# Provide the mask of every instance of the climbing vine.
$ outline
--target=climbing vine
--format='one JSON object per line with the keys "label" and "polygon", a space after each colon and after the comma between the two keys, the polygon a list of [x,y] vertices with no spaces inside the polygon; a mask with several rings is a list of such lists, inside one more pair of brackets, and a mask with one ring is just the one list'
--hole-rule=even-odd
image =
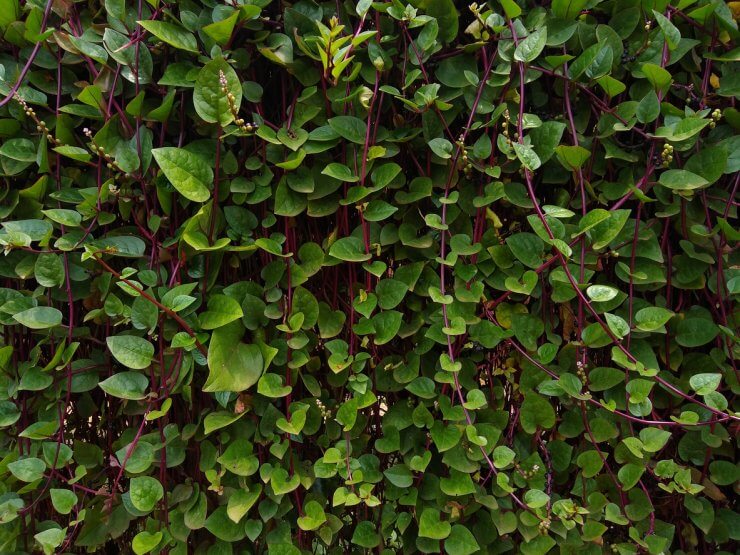
{"label": "climbing vine", "polygon": [[738,297],[740,290],[737,219],[740,154],[738,3],[718,0],[503,0],[467,5],[449,0],[321,1],[0,0],[0,463],[0,551],[4,553],[320,554],[351,553],[734,553],[738,545]]}

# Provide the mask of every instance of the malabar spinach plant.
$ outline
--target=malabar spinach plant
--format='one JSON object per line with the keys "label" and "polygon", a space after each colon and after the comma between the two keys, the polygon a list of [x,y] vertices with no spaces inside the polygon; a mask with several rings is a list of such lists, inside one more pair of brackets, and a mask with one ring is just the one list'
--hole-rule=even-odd
{"label": "malabar spinach plant", "polygon": [[450,0],[376,1],[160,0],[0,0],[0,514],[0,549],[3,553],[322,554],[349,553],[619,553],[733,553],[738,547],[738,296],[740,289],[737,219],[740,154],[738,3],[718,0],[499,0],[468,5]]}

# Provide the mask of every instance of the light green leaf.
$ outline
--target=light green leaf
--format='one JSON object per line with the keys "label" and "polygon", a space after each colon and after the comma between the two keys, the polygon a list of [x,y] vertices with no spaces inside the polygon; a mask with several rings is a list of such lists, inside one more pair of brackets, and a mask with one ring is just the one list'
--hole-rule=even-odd
{"label": "light green leaf", "polygon": [[665,187],[673,190],[682,191],[689,191],[705,187],[710,184],[707,180],[700,176],[686,170],[676,169],[670,169],[662,173],[659,179],[659,183]]}
{"label": "light green leaf", "polygon": [[329,255],[340,260],[351,262],[363,262],[370,259],[371,255],[365,252],[365,248],[361,239],[352,236],[339,239],[330,246]]}
{"label": "light green leaf", "polygon": [[303,508],[303,515],[297,519],[298,526],[303,530],[310,531],[315,530],[321,526],[327,519],[323,507],[316,501],[312,500],[305,504]]}
{"label": "light green leaf", "polygon": [[647,307],[638,311],[635,315],[634,319],[636,328],[643,331],[653,331],[661,329],[674,315],[672,311],[659,307]]}
{"label": "light green leaf", "polygon": [[208,301],[208,307],[206,311],[200,314],[199,318],[202,329],[211,330],[221,327],[242,317],[243,313],[241,306],[234,298],[224,295],[212,295]]}
{"label": "light green leaf", "polygon": [[106,340],[108,348],[115,359],[125,367],[133,369],[143,369],[148,368],[154,355],[155,350],[153,345],[147,340],[140,337],[129,335],[110,336]]}
{"label": "light green leaf", "polygon": [[581,168],[591,155],[590,151],[580,146],[574,146],[560,145],[555,150],[558,159],[565,168],[571,171],[575,171]]}
{"label": "light green leaf", "polygon": [[52,307],[33,307],[13,315],[13,318],[22,325],[31,329],[42,329],[51,328],[60,325],[63,317],[61,311]]}
{"label": "light green leaf", "polygon": [[152,533],[145,531],[140,531],[134,538],[132,542],[132,549],[136,555],[144,555],[154,549],[161,541],[163,537],[163,533],[160,531]]}
{"label": "light green leaf", "polygon": [[165,175],[178,192],[188,199],[197,202],[206,202],[211,195],[208,185],[213,182],[213,171],[201,157],[184,149],[175,147],[163,147],[152,150],[152,154]]}
{"label": "light green leaf", "polygon": [[7,464],[8,470],[19,480],[26,482],[34,482],[42,477],[43,473],[46,468],[46,464],[40,459],[33,457],[18,460]]}
{"label": "light green leaf", "polygon": [[136,22],[149,32],[162,41],[173,46],[178,49],[198,53],[198,48],[197,42],[194,35],[179,25],[169,22],[153,20],[143,20]]}
{"label": "light green leaf", "polygon": [[137,509],[143,512],[150,512],[163,497],[164,493],[163,486],[157,479],[147,476],[135,477],[130,480],[130,487],[129,492],[132,505]]}
{"label": "light green leaf", "polygon": [[541,165],[541,162],[536,152],[531,146],[519,143],[512,143],[517,157],[524,167],[531,171],[538,169]]}
{"label": "light green leaf", "polygon": [[130,400],[140,400],[146,397],[145,391],[149,385],[149,379],[145,376],[137,372],[131,372],[127,371],[117,373],[98,384],[107,394],[118,398]]}
{"label": "light green leaf", "polygon": [[229,391],[240,392],[248,389],[257,383],[264,369],[264,359],[259,346],[252,344],[248,345],[241,342],[245,330],[240,321],[234,321],[214,330],[209,344],[208,359],[209,375],[203,387],[203,391]]}
{"label": "light green leaf", "polygon": [[442,540],[448,537],[451,532],[451,527],[450,523],[440,519],[440,514],[439,510],[427,506],[422,512],[419,521],[419,536],[438,540]]}
{"label": "light green leaf", "polygon": [[699,373],[699,374],[692,375],[689,382],[692,389],[699,395],[706,395],[716,390],[721,382],[722,378],[722,375],[718,373]]}
{"label": "light green leaf", "polygon": [[72,509],[78,502],[77,496],[72,490],[52,488],[49,491],[53,507],[58,513],[66,515],[70,513]]}

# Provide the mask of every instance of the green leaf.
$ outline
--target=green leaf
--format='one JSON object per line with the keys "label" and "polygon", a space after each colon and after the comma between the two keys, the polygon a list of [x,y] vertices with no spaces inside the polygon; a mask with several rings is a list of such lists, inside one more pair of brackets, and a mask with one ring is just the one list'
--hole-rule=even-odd
{"label": "green leaf", "polygon": [[384,188],[391,184],[394,179],[401,173],[402,169],[397,163],[384,163],[374,169],[371,176],[371,180],[376,188]]}
{"label": "green leaf", "polygon": [[58,551],[55,549],[60,546],[64,540],[66,535],[66,530],[59,528],[53,527],[45,530],[34,535],[34,539],[42,546],[45,555],[50,555]]}
{"label": "green leaf", "polygon": [[519,143],[512,143],[517,157],[524,167],[531,171],[538,169],[541,165],[541,162],[535,151],[531,146]]}
{"label": "green leaf", "polygon": [[341,137],[351,142],[358,144],[364,144],[366,139],[367,127],[365,122],[353,116],[336,116],[328,120],[330,127]]}
{"label": "green leaf", "polygon": [[582,168],[583,164],[587,161],[591,154],[588,150],[580,146],[572,146],[560,145],[555,150],[558,159],[565,168],[572,171],[576,171]]}
{"label": "green leaf", "polygon": [[145,376],[137,372],[131,372],[128,371],[116,373],[98,384],[101,389],[111,396],[123,399],[132,400],[140,400],[146,397],[145,391],[149,385],[149,379]]}
{"label": "green leaf", "polygon": [[545,506],[550,499],[548,495],[544,492],[540,490],[536,489],[530,489],[525,493],[524,497],[524,501],[530,508],[535,509]]}
{"label": "green leaf", "polygon": [[422,511],[419,521],[419,536],[439,540],[443,540],[448,537],[451,533],[452,528],[449,522],[440,520],[440,511],[431,507],[427,507]]}
{"label": "green leaf", "polygon": [[262,395],[269,398],[279,398],[288,395],[292,390],[292,386],[284,386],[282,377],[276,374],[270,373],[266,373],[259,379],[258,384],[257,392]]}
{"label": "green leaf", "polygon": [[208,301],[208,309],[199,316],[202,329],[211,330],[222,327],[229,323],[239,319],[244,315],[240,304],[234,299],[225,295],[212,295]]}
{"label": "green leaf", "polygon": [[534,61],[540,54],[544,48],[547,40],[547,28],[543,26],[543,28],[533,32],[524,39],[520,41],[515,50],[514,55],[514,60],[527,63]]}
{"label": "green leaf", "polygon": [[621,467],[618,472],[618,478],[624,489],[625,490],[630,490],[637,484],[645,470],[643,466],[638,464],[628,463]]}
{"label": "green leaf", "polygon": [[592,247],[597,250],[608,246],[619,234],[626,223],[631,213],[630,210],[623,209],[621,210],[608,211],[608,217],[591,226],[588,233],[592,240]]}
{"label": "green leaf", "polygon": [[592,285],[587,288],[586,292],[590,299],[595,302],[606,302],[611,300],[619,294],[619,290],[611,286],[599,285]]}
{"label": "green leaf", "polygon": [[466,526],[457,524],[452,526],[450,534],[444,542],[445,552],[449,555],[471,555],[480,551],[480,546],[471,532]]}
{"label": "green leaf", "polygon": [[265,46],[258,48],[261,54],[271,61],[281,66],[286,66],[293,63],[294,59],[293,48],[293,43],[289,36],[279,33],[274,32],[270,34],[265,42]]}
{"label": "green leaf", "polygon": [[46,465],[42,460],[34,457],[16,460],[7,464],[8,469],[14,477],[24,482],[34,482],[42,478]]}
{"label": "green leaf", "polygon": [[329,176],[343,182],[358,182],[360,178],[354,175],[348,167],[339,163],[330,163],[323,169],[321,173]]}
{"label": "green leaf", "polygon": [[77,496],[72,490],[64,489],[51,488],[49,491],[53,507],[58,513],[66,515],[70,513],[75,505],[79,502]]}
{"label": "green leaf", "polygon": [[666,92],[672,81],[671,74],[663,68],[657,65],[650,63],[646,63],[642,65],[642,70],[648,80],[656,90]]}
{"label": "green leaf", "polygon": [[299,487],[300,483],[300,477],[297,473],[290,476],[286,470],[282,468],[278,468],[272,472],[270,479],[270,484],[275,495],[283,495],[291,492]]}
{"label": "green leaf", "polygon": [[710,463],[709,467],[710,477],[711,481],[720,486],[729,486],[736,483],[740,477],[740,470],[737,465],[729,461],[717,460]]}
{"label": "green leaf", "polygon": [[146,247],[144,241],[137,237],[127,236],[113,236],[95,240],[91,245],[107,254],[122,257],[138,257],[143,256]]}
{"label": "green leaf", "polygon": [[167,178],[179,193],[189,200],[197,202],[204,202],[210,198],[211,193],[207,185],[213,181],[213,172],[206,162],[198,156],[180,148],[170,147],[164,147],[152,150],[152,154]]}
{"label": "green leaf", "polygon": [[363,241],[356,237],[350,236],[339,239],[330,246],[329,255],[340,260],[351,262],[363,262],[370,259],[371,255],[365,252]]}
{"label": "green leaf", "polygon": [[669,49],[670,51],[676,50],[681,39],[681,35],[679,31],[671,21],[660,13],[655,10],[651,10],[654,16],[659,25]]}
{"label": "green leaf", "polygon": [[21,413],[13,402],[5,400],[7,401],[0,401],[0,427],[4,427],[11,426],[20,419]]}
{"label": "green leaf", "polygon": [[642,99],[638,105],[636,115],[638,120],[643,123],[649,123],[655,120],[660,115],[660,103],[657,94],[653,91],[649,91]]}
{"label": "green leaf", "polygon": [[383,345],[395,338],[401,326],[403,314],[401,312],[393,310],[388,310],[375,315],[371,320],[375,331],[374,342],[377,345]]}
{"label": "green leaf", "polygon": [[41,212],[54,222],[70,227],[78,227],[82,220],[82,215],[78,212],[74,210],[62,209],[48,209]]}
{"label": "green leaf", "polygon": [[388,218],[398,211],[398,207],[392,205],[382,200],[374,200],[369,202],[363,213],[365,220],[372,222],[377,222]]}
{"label": "green leaf", "polygon": [[[234,120],[234,116],[231,110],[227,95],[223,92],[220,78],[221,72],[226,79],[227,87],[227,93],[231,93],[234,97],[234,109],[238,112],[240,107],[243,93],[240,81],[235,71],[223,57],[217,57],[202,67],[197,76],[193,93],[193,104],[198,115],[205,121],[211,123],[218,123],[222,126],[226,126]],[[212,177],[204,183],[212,183]]]}
{"label": "green leaf", "polygon": [[544,255],[544,243],[537,235],[530,233],[525,232],[512,235],[506,239],[506,243],[516,258],[526,266],[533,269],[538,268],[542,262]]}
{"label": "green leaf", "polygon": [[433,153],[440,157],[440,158],[447,159],[451,158],[453,151],[453,146],[451,142],[446,139],[442,138],[436,138],[431,140],[430,140],[428,144]]}
{"label": "green leaf", "polygon": [[205,529],[221,541],[229,543],[241,541],[247,535],[244,526],[236,523],[228,516],[226,506],[222,505],[214,510],[208,517],[205,522]]}
{"label": "green leaf", "polygon": [[53,228],[48,221],[42,220],[29,219],[27,220],[3,221],[2,225],[6,232],[27,235],[31,241],[42,241],[51,235]]}
{"label": "green leaf", "polygon": [[55,327],[61,324],[63,316],[60,310],[50,307],[34,307],[12,315],[16,321],[22,325],[31,329],[45,329]]}
{"label": "green leaf", "polygon": [[241,342],[245,330],[240,321],[233,321],[215,330],[212,334],[208,351],[208,362],[209,374],[203,387],[203,391],[229,391],[240,392],[249,389],[259,380],[263,372],[265,364],[262,352],[258,345],[248,345]]}
{"label": "green leaf", "polygon": [[471,494],[475,492],[475,487],[469,474],[452,469],[450,471],[450,477],[440,479],[440,489],[445,495],[454,496],[462,496]]}
{"label": "green leaf", "polygon": [[34,276],[39,285],[46,287],[57,287],[63,285],[65,281],[65,273],[63,264],[60,255],[51,254],[42,254],[37,257],[34,267]]}
{"label": "green leaf", "polygon": [[662,173],[659,179],[660,184],[669,189],[681,191],[688,191],[705,187],[710,183],[702,177],[686,170],[671,169]]}
{"label": "green leaf", "polygon": [[42,439],[46,439],[55,434],[59,427],[58,421],[45,421],[41,420],[31,424],[22,431],[19,435],[19,437],[37,440]]}
{"label": "green leaf", "polygon": [[238,489],[233,492],[229,498],[227,508],[227,515],[234,523],[239,523],[259,498],[262,491],[262,486],[258,485],[254,485],[247,489]]}
{"label": "green leaf", "polygon": [[549,402],[544,398],[534,393],[528,393],[525,397],[524,401],[521,406],[520,417],[522,427],[527,433],[531,434],[536,432],[538,428],[548,429],[553,427],[555,423],[555,413]]}
{"label": "green leaf", "polygon": [[141,20],[136,22],[153,35],[162,41],[173,46],[178,49],[197,53],[198,49],[197,42],[194,35],[179,25],[163,21],[151,20]]}
{"label": "green leaf", "polygon": [[715,183],[725,172],[728,160],[728,154],[725,149],[717,146],[709,146],[702,149],[691,157],[684,165],[683,169],[693,173],[702,177],[710,183]]}
{"label": "green leaf", "polygon": [[218,411],[218,412],[209,413],[204,420],[204,434],[209,435],[215,431],[228,426],[238,420],[247,413],[245,412],[235,414],[231,412]]}
{"label": "green leaf", "polygon": [[355,528],[351,540],[352,543],[366,549],[375,549],[380,543],[381,539],[374,522],[370,521],[361,521]]}
{"label": "green leaf", "polygon": [[653,331],[661,329],[674,315],[673,311],[658,307],[646,307],[635,313],[634,321],[637,328],[643,331]]}
{"label": "green leaf", "polygon": [[702,346],[712,341],[719,334],[719,329],[711,320],[700,318],[689,317],[679,322],[676,328],[676,342],[683,347],[697,347]]}
{"label": "green leaf", "polygon": [[436,19],[438,26],[440,39],[446,43],[450,42],[458,36],[459,12],[453,0],[412,0],[410,4],[423,9],[425,14]]}
{"label": "green leaf", "polygon": [[501,4],[504,9],[506,15],[509,19],[513,19],[521,15],[522,11],[518,4],[513,0],[501,0]]}
{"label": "green leaf", "polygon": [[383,473],[390,483],[397,487],[404,488],[410,487],[413,483],[413,476],[407,466],[399,464],[390,467],[383,472]]}
{"label": "green leaf", "polygon": [[593,391],[604,391],[609,389],[620,383],[624,382],[626,378],[624,371],[615,368],[605,367],[598,367],[591,370],[588,375],[589,389]]}
{"label": "green leaf", "polygon": [[661,430],[657,428],[648,427],[640,430],[639,435],[644,450],[651,453],[655,453],[661,450],[667,443],[671,436],[671,432],[666,430]]}
{"label": "green leaf", "polygon": [[543,122],[541,126],[530,130],[528,137],[531,139],[533,148],[542,165],[549,160],[555,152],[555,149],[559,144],[566,126],[564,123],[552,120]]}
{"label": "green leaf", "polygon": [[588,0],[554,0],[551,5],[551,8],[554,16],[558,18],[571,20],[576,18],[588,3]]}
{"label": "green leaf", "polygon": [[113,356],[119,363],[128,368],[135,369],[143,369],[148,368],[151,363],[155,350],[153,345],[147,340],[140,337],[129,335],[110,336],[106,340],[107,346]]}
{"label": "green leaf", "polygon": [[132,505],[137,509],[146,513],[150,512],[164,496],[164,490],[162,485],[157,479],[147,476],[135,477],[130,480],[129,492]]}
{"label": "green leaf", "polygon": [[20,162],[32,163],[36,161],[37,155],[37,149],[33,142],[24,138],[16,138],[5,141],[0,147],[0,155],[4,156],[13,160]]}
{"label": "green leaf", "polygon": [[578,456],[577,463],[582,470],[583,476],[586,478],[592,478],[599,474],[604,464],[602,457],[597,450],[589,450],[582,453]]}
{"label": "green leaf", "polygon": [[599,85],[609,97],[613,98],[619,95],[627,89],[625,84],[609,75],[605,75],[598,78],[597,81]]}
{"label": "green leaf", "polygon": [[278,140],[292,150],[296,151],[305,143],[309,136],[308,132],[301,128],[287,130],[285,127],[281,127],[276,134]]}
{"label": "green leaf", "polygon": [[231,37],[235,26],[239,18],[239,11],[235,10],[230,16],[210,24],[203,27],[203,31],[217,43],[222,46],[226,45]]}
{"label": "green leaf", "polygon": [[297,519],[298,526],[303,530],[312,531],[320,527],[326,520],[326,515],[322,506],[317,502],[312,500],[305,504],[303,508],[303,515]]}
{"label": "green leaf", "polygon": [[402,302],[408,290],[408,286],[399,280],[391,278],[392,279],[383,279],[378,282],[375,290],[380,308],[386,310],[394,308]]}
{"label": "green leaf", "polygon": [[439,421],[436,421],[430,431],[433,440],[439,452],[444,452],[456,446],[462,437],[462,431],[455,426],[446,426]]}
{"label": "green leaf", "polygon": [[714,391],[716,391],[720,384],[722,379],[722,375],[718,373],[701,373],[691,376],[689,383],[692,389],[699,395],[706,395]]}
{"label": "green leaf", "polygon": [[136,555],[143,555],[152,551],[161,541],[163,537],[162,531],[156,532],[141,531],[135,536],[132,542],[132,549]]}
{"label": "green leaf", "polygon": [[664,138],[669,141],[678,142],[686,140],[696,135],[705,127],[709,124],[709,120],[695,117],[687,117],[670,126],[657,128],[655,135]]}

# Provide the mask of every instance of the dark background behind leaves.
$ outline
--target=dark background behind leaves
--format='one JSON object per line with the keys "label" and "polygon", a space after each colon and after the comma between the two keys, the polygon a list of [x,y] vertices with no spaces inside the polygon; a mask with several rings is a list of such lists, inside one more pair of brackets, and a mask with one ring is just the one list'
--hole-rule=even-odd
{"label": "dark background behind leaves", "polygon": [[0,551],[4,553],[450,553],[734,553],[737,548],[737,298],[740,288],[737,251],[738,93],[737,2],[621,0],[498,1],[469,6],[447,0],[368,2],[213,2],[0,0],[0,243],[5,251],[0,260]]}

